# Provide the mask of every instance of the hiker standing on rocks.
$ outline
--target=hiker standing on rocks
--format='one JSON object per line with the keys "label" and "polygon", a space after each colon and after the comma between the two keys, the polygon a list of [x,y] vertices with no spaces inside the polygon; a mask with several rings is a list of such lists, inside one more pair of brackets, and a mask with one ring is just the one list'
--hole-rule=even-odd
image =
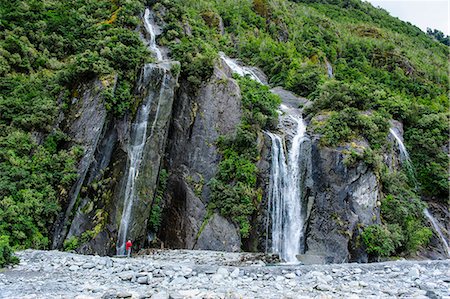
{"label": "hiker standing on rocks", "polygon": [[132,244],[131,240],[128,240],[126,243],[126,247],[127,257],[130,258],[131,256],[131,250]]}

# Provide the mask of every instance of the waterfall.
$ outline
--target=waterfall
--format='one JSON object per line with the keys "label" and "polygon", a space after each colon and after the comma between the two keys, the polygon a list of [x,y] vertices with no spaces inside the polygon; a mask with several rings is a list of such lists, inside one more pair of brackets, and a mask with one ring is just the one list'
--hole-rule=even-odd
{"label": "waterfall", "polygon": [[329,78],[333,78],[333,70],[332,65],[327,61],[329,60],[326,60],[326,64],[328,76]]}
{"label": "waterfall", "polygon": [[144,20],[144,26],[146,30],[148,37],[149,38],[145,40],[148,45],[149,50],[156,56],[157,61],[161,61],[163,60],[163,56],[161,51],[157,45],[156,42],[156,36],[155,29],[153,23],[153,18],[151,12],[149,8],[145,9],[144,17],[143,22]]}
{"label": "waterfall", "polygon": [[438,221],[434,218],[428,209],[427,208],[423,210],[425,215],[426,216],[433,226],[435,231],[436,231],[443,244],[446,251],[447,256],[450,257],[450,248],[448,243],[441,229],[440,228]]}
{"label": "waterfall", "polygon": [[145,100],[144,104],[139,109],[136,118],[131,128],[131,137],[129,143],[127,152],[128,152],[129,165],[125,191],[125,197],[123,211],[118,236],[118,240],[117,255],[125,254],[125,244],[127,236],[128,228],[131,216],[131,212],[133,203],[136,198],[136,190],[135,186],[136,180],[139,174],[139,169],[142,159],[143,151],[147,137],[147,131],[149,115],[150,110],[153,98],[149,95]]}
{"label": "waterfall", "polygon": [[[408,152],[402,141],[393,128],[390,128],[390,132],[395,139],[398,145],[400,153],[400,158],[412,176],[417,189],[417,183],[415,179],[413,166]],[[424,209],[423,213],[431,223],[435,231],[438,235],[442,242],[447,252],[447,254],[450,258],[450,249],[448,243],[445,238],[440,228],[437,220],[431,214],[428,209]]]}
{"label": "waterfall", "polygon": [[254,71],[251,68],[244,66],[239,65],[236,61],[228,57],[224,54],[220,52],[220,56],[232,71],[232,72],[244,77],[247,75],[252,79],[257,82],[264,85],[264,84]]}
{"label": "waterfall", "polygon": [[390,132],[391,134],[395,139],[398,145],[400,153],[400,158],[403,164],[404,162],[405,164],[408,169],[408,170],[412,169],[412,163],[408,152],[401,139],[397,134],[393,128],[390,128]]}
{"label": "waterfall", "polygon": [[271,153],[272,157],[269,198],[269,211],[272,223],[271,229],[272,235],[272,252],[279,254],[281,259],[288,263],[297,263],[296,255],[300,254],[302,249],[301,242],[304,230],[304,212],[302,211],[303,189],[302,185],[305,165],[301,159],[305,158],[301,156],[302,146],[307,139],[306,134],[306,127],[301,116],[289,115],[290,120],[296,127],[291,146],[287,154],[284,145],[282,137],[271,132],[267,132],[272,142],[272,146]]}
{"label": "waterfall", "polygon": [[[133,204],[139,199],[137,195],[136,182],[139,176],[139,171],[141,164],[146,141],[152,139],[155,127],[159,117],[160,107],[166,86],[167,76],[166,70],[164,72],[160,88],[158,93],[149,92],[143,103],[139,108],[135,119],[131,126],[130,138],[127,146],[128,160],[127,178],[125,187],[124,198],[124,202],[119,229],[116,249],[118,255],[125,254],[125,245],[129,232],[129,227],[132,214]],[[156,43],[156,37],[154,27],[152,21],[150,9],[146,8],[143,21],[149,38],[147,41],[149,48],[156,57],[159,63],[163,60],[162,54]],[[165,68],[156,64],[146,64],[143,69],[139,83],[138,90],[146,89],[145,85],[152,73]],[[152,123],[149,136],[147,133],[149,124],[149,117],[152,105],[154,100],[158,100],[156,114]]]}
{"label": "waterfall", "polygon": [[[302,118],[297,109],[292,109],[282,104],[280,108],[286,115],[280,123],[282,132],[292,131],[292,127],[294,127],[292,135],[291,147],[286,154],[285,147],[286,142],[280,135],[270,132],[266,132],[272,141],[271,154],[272,158],[270,179],[268,208],[271,219],[271,226],[272,252],[279,254],[281,259],[285,262],[290,263],[298,263],[296,256],[304,250],[301,244],[304,234],[304,227],[306,211],[303,211],[304,202],[303,204],[305,177],[307,162],[310,156],[306,157],[300,154],[305,151],[305,141],[309,140],[306,135],[306,126]],[[248,76],[255,81],[264,85],[262,81],[258,76],[251,68],[239,65],[236,61],[220,53],[220,57],[231,70],[232,72],[242,76]]]}

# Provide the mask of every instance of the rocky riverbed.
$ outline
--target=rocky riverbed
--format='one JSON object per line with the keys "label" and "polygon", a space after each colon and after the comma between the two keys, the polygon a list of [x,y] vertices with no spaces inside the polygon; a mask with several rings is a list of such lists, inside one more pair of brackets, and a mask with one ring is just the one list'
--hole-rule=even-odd
{"label": "rocky riverbed", "polygon": [[264,262],[262,256],[243,253],[230,253],[206,251],[171,250],[158,250],[145,255],[129,259],[79,255],[65,252],[28,250],[17,253],[21,260],[20,264],[10,269],[0,271],[0,298],[166,298],[342,298],[450,298],[450,260],[436,261],[402,261],[366,264],[296,265],[271,265]]}

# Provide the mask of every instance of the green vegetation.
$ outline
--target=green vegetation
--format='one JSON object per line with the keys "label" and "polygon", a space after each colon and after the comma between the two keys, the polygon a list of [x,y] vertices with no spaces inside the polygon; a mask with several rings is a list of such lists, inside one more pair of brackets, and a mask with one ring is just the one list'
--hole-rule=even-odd
{"label": "green vegetation", "polygon": [[161,216],[162,208],[161,206],[163,202],[163,196],[167,188],[167,184],[169,176],[169,174],[166,169],[162,168],[159,174],[158,184],[155,196],[152,205],[150,214],[148,227],[152,232],[156,232],[159,230],[161,223]]}
{"label": "green vegetation", "polygon": [[9,243],[9,237],[5,235],[0,235],[0,268],[2,268],[7,265],[10,264],[15,264],[19,263],[19,259],[15,256],[13,255],[13,251]]}
{"label": "green vegetation", "polygon": [[139,0],[87,0],[79,1],[69,0],[61,1],[15,0],[3,2],[0,6],[0,212],[0,235],[10,236],[10,245],[16,248],[48,248],[51,229],[56,216],[67,199],[70,188],[76,177],[76,163],[84,151],[76,146],[69,149],[70,139],[58,129],[57,119],[61,112],[70,110],[72,97],[77,97],[79,85],[95,77],[107,78],[117,74],[118,82],[114,96],[111,85],[104,93],[107,107],[115,115],[121,115],[131,107],[134,100],[132,92],[138,69],[150,56],[134,29],[140,21],[138,17],[144,6]]}
{"label": "green vegetation", "polygon": [[[258,66],[268,75],[271,86],[280,85],[314,102],[306,111],[313,120],[314,130],[322,135],[322,146],[335,146],[363,137],[371,145],[361,153],[351,153],[346,163],[350,165],[359,159],[377,168],[386,196],[382,203],[383,226],[367,229],[363,239],[372,255],[385,255],[412,252],[427,243],[429,233],[422,225],[420,197],[434,198],[445,203],[448,199],[448,156],[445,152],[449,141],[448,61],[449,47],[444,45],[448,39],[436,31],[422,32],[416,27],[389,16],[387,12],[358,0],[169,0],[151,1],[129,0],[12,0],[0,5],[0,155],[0,235],[10,236],[10,245],[15,248],[48,248],[52,222],[67,199],[70,188],[76,178],[76,164],[82,152],[58,127],[57,119],[61,113],[70,111],[73,97],[77,97],[80,84],[97,77],[109,83],[117,76],[117,85],[106,84],[103,96],[111,115],[120,116],[136,107],[133,91],[140,66],[151,58],[135,29],[140,22],[138,15],[144,11],[144,4],[152,5],[157,17],[167,24],[157,43],[170,48],[174,59],[181,62],[180,76],[196,88],[210,77],[219,50],[248,64]],[[242,237],[247,237],[250,230],[250,218],[263,192],[256,187],[258,153],[257,148],[258,132],[275,125],[277,100],[266,88],[246,78],[239,78],[243,99],[243,119],[235,135],[222,137],[219,148],[223,156],[217,176],[211,184],[213,198],[212,205],[240,225]],[[386,149],[386,136],[391,118],[404,122],[405,142],[416,170],[418,189],[408,176],[397,174],[390,176],[379,167],[380,153]],[[159,225],[159,202],[155,201],[150,222],[155,230]],[[326,62],[333,64],[334,78],[328,78]],[[373,243],[378,236],[384,236],[389,244]],[[98,213],[99,226],[107,216]],[[74,239],[66,247],[73,247]]]}
{"label": "green vegetation", "polygon": [[212,197],[209,209],[219,209],[221,214],[228,217],[239,225],[241,236],[246,239],[251,229],[250,217],[258,206],[262,198],[262,190],[257,188],[257,170],[256,163],[259,159],[259,153],[257,148],[258,138],[258,133],[263,129],[273,128],[276,124],[278,115],[276,110],[280,103],[279,97],[271,93],[268,87],[262,85],[246,77],[236,77],[241,88],[243,116],[235,136],[223,136],[218,143],[220,151],[223,156],[216,176],[210,183],[212,192]]}

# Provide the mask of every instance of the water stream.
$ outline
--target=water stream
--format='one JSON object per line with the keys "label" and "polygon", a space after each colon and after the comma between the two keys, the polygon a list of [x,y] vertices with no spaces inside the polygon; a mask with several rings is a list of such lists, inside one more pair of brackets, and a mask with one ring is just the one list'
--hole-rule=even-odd
{"label": "water stream", "polygon": [[[271,154],[272,158],[269,193],[268,207],[271,220],[271,238],[272,242],[271,251],[279,255],[282,260],[287,263],[298,263],[296,255],[300,254],[303,249],[301,245],[304,232],[304,223],[302,207],[303,194],[302,177],[305,172],[305,165],[306,157],[301,156],[302,150],[302,146],[308,138],[306,135],[306,126],[302,118],[297,109],[291,109],[281,104],[281,115],[280,130],[286,134],[282,136],[272,132],[266,132],[272,141]],[[221,57],[234,73],[244,76],[247,76],[263,85],[263,83],[252,69],[244,66],[239,65],[236,61],[226,56],[222,52]],[[290,132],[292,138],[290,148],[287,152],[286,145],[285,135],[290,135],[286,132]]]}
{"label": "water stream", "polygon": [[438,221],[433,216],[428,209],[424,209],[424,213],[427,218],[433,226],[434,230],[435,230],[441,240],[442,243],[448,257],[450,258],[450,248],[448,243],[441,229]]}
{"label": "water stream", "polygon": [[252,69],[248,67],[239,65],[235,60],[228,57],[222,53],[221,52],[220,56],[232,71],[233,72],[243,77],[247,75],[252,79],[257,82],[264,85],[262,81]]}
{"label": "water stream", "polygon": [[149,8],[145,9],[144,17],[143,22],[144,20],[144,25],[148,38],[145,40],[148,45],[149,50],[156,56],[157,61],[162,61],[163,57],[162,52],[156,43],[156,38],[155,27],[154,27],[152,14]]}
{"label": "water stream", "polygon": [[298,263],[296,256],[302,252],[301,240],[304,232],[304,223],[302,207],[303,190],[301,182],[303,181],[304,167],[302,152],[302,146],[307,139],[306,134],[306,127],[301,116],[287,115],[295,127],[295,134],[292,139],[290,148],[286,153],[285,146],[286,143],[280,135],[269,132],[267,133],[271,139],[272,143],[271,153],[272,157],[269,198],[269,212],[271,216],[271,220],[272,252],[279,254],[281,259],[285,262],[290,263]]}
{"label": "water stream", "polygon": [[[407,170],[412,176],[417,189],[417,183],[414,174],[414,169],[408,152],[404,144],[393,128],[391,128],[390,131],[391,134],[395,139],[398,145],[400,153],[400,159],[407,169]],[[444,235],[441,230],[438,222],[432,215],[428,209],[424,209],[423,213],[432,225],[435,231],[438,235],[443,245],[446,250],[447,256],[450,257],[450,250],[449,245]]]}
{"label": "water stream", "polygon": [[[138,177],[143,155],[144,148],[147,140],[152,138],[159,114],[160,106],[167,76],[164,72],[159,92],[155,93],[149,92],[143,103],[139,108],[134,121],[131,126],[130,140],[127,147],[128,161],[127,177],[124,198],[124,204],[119,228],[116,251],[118,256],[125,254],[125,243],[128,237],[130,221],[132,216],[133,203],[138,199],[136,187],[136,182]],[[155,31],[151,21],[151,11],[147,8],[144,15],[144,23],[146,32],[149,37],[146,41],[149,45],[149,49],[153,52],[159,63],[163,58],[161,51],[156,44],[156,40]],[[138,89],[146,88],[143,84],[151,73],[157,71],[160,67],[156,64],[147,64],[143,69],[142,75]],[[154,99],[158,101],[156,114],[152,124],[149,137],[147,134],[149,122],[149,116]]]}

